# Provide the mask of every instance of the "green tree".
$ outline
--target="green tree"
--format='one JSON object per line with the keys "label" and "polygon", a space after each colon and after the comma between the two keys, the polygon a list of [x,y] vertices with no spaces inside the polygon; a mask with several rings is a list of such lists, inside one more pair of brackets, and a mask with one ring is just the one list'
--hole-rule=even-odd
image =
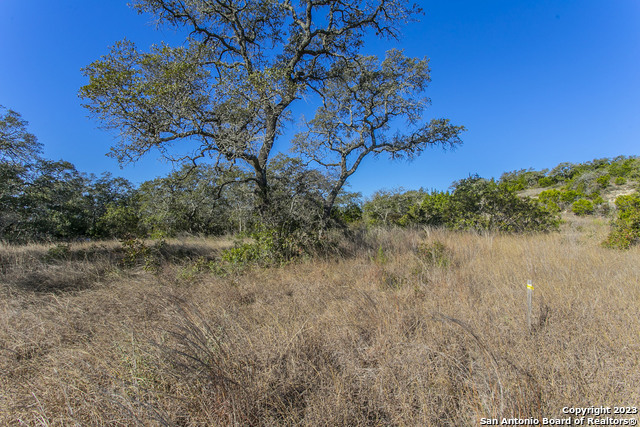
{"label": "green tree", "polygon": [[488,180],[475,175],[454,183],[454,190],[449,201],[446,214],[447,224],[450,228],[459,229],[491,230],[505,232],[549,231],[558,228],[558,217],[530,198],[520,198],[514,191],[499,185],[493,180]]}
{"label": "green tree", "polygon": [[570,180],[577,172],[577,169],[575,164],[567,162],[559,163],[555,168],[548,172],[547,176],[555,182],[562,182]]}
{"label": "green tree", "polygon": [[301,229],[310,232],[320,220],[322,216],[322,200],[329,190],[329,179],[318,170],[309,168],[299,159],[280,154],[274,157],[273,164],[269,177],[272,183],[272,203],[270,207],[272,211],[268,217],[272,221],[264,225],[281,230],[284,234],[291,233],[297,229]]}
{"label": "green tree", "polygon": [[38,142],[36,137],[27,130],[28,122],[22,118],[20,114],[10,109],[0,106],[0,240],[11,240],[24,233],[22,225],[25,219],[24,207],[25,203],[24,196],[25,189],[33,178],[36,169],[36,165],[40,160],[42,145]]}
{"label": "green tree", "polygon": [[138,198],[133,184],[124,178],[114,177],[108,173],[104,173],[98,178],[93,178],[88,189],[88,195],[91,200],[91,208],[89,213],[91,221],[90,236],[97,238],[106,238],[123,237],[127,235],[136,235],[140,234],[139,224],[140,216]]}
{"label": "green tree", "polygon": [[42,150],[42,146],[34,135],[27,131],[28,122],[22,119],[20,114],[10,109],[7,109],[0,105],[0,164],[16,164],[24,166],[33,164],[37,161]]}
{"label": "green tree", "polygon": [[172,236],[181,233],[208,235],[219,235],[238,229],[238,221],[243,221],[246,227],[247,218],[242,217],[253,208],[253,199],[251,195],[242,193],[243,187],[239,185],[231,187],[221,185],[230,176],[221,176],[213,166],[201,165],[196,168],[185,167],[167,176],[144,182],[138,190],[136,199],[140,210],[141,226],[140,231],[145,230],[150,233],[158,233]]}
{"label": "green tree", "polygon": [[[391,39],[397,38],[400,27],[421,11],[404,0],[376,0],[363,2],[311,0],[256,0],[252,1],[222,0],[213,2],[205,0],[136,0],[133,4],[138,11],[154,14],[159,24],[188,32],[185,43],[177,48],[166,45],[153,46],[148,53],[139,52],[133,43],[125,40],[116,44],[109,54],[83,69],[90,82],[79,91],[89,109],[107,126],[120,132],[121,140],[111,153],[122,162],[135,161],[155,148],[168,160],[193,162],[210,157],[219,166],[239,167],[250,173],[261,212],[269,211],[272,187],[269,181],[273,148],[286,128],[295,101],[317,94],[327,100],[350,84],[354,78],[367,75],[364,65],[373,61],[359,55],[366,36],[371,33]],[[376,78],[357,88],[365,96],[375,100],[403,97],[405,87],[412,91],[421,84],[410,80],[394,89],[384,65],[383,72],[374,71]],[[454,128],[441,121],[421,128],[406,142],[389,139],[373,149],[402,144],[448,141],[447,135],[453,139]],[[394,79],[405,80],[397,74],[405,67],[410,73],[409,78],[423,77],[426,72],[414,73],[411,68],[425,69],[423,62],[403,59],[394,54]],[[380,78],[396,93],[381,98],[370,91]],[[168,148],[171,143],[181,140],[192,143],[193,149],[177,154]],[[335,200],[335,190],[329,193],[330,206]],[[401,105],[392,107],[408,110],[415,107]],[[374,128],[376,133],[386,124],[378,123]],[[376,112],[375,122],[384,119]]]}
{"label": "green tree", "polygon": [[129,181],[104,174],[99,178],[80,173],[70,162],[45,160],[40,157],[42,146],[34,135],[27,131],[28,124],[17,112],[0,107],[0,240],[18,242],[34,240],[51,240],[96,237],[112,237],[119,225],[115,221],[105,222],[109,210],[112,220],[114,212],[122,209],[133,195],[133,186]]}
{"label": "green tree", "polygon": [[425,195],[421,202],[410,207],[408,212],[403,218],[404,224],[417,224],[434,226],[436,227],[445,225],[449,219],[451,196],[448,192],[434,191]]}
{"label": "green tree", "polygon": [[336,224],[343,226],[347,224],[355,223],[363,219],[363,203],[362,194],[359,192],[353,192],[343,189],[336,199],[331,215]]}
{"label": "green tree", "polygon": [[18,233],[18,228],[23,218],[23,195],[24,189],[27,184],[25,175],[27,171],[23,166],[6,163],[0,163],[0,240],[9,240]]}
{"label": "green tree", "polygon": [[122,238],[145,235],[146,231],[142,222],[140,214],[141,213],[139,199],[136,192],[126,203],[110,203],[106,205],[105,211],[98,221],[97,237],[106,238]]}
{"label": "green tree", "polygon": [[523,169],[519,170],[503,173],[500,179],[500,185],[506,186],[511,190],[518,191],[539,185],[541,180],[546,183],[543,179],[548,170],[536,171],[532,169]]}
{"label": "green tree", "polygon": [[408,225],[405,217],[413,206],[423,199],[425,192],[422,190],[417,191],[413,190],[409,191],[405,191],[402,189],[389,190],[380,190],[374,193],[370,199],[364,204],[364,215],[367,222],[371,225]]}
{"label": "green tree", "polygon": [[22,234],[36,240],[46,240],[69,239],[89,235],[92,223],[91,213],[92,207],[92,199],[88,193],[89,185],[89,178],[77,171],[71,163],[63,161],[56,162],[44,160],[39,163],[37,176],[24,189],[24,193],[22,197],[24,209],[21,227]]}

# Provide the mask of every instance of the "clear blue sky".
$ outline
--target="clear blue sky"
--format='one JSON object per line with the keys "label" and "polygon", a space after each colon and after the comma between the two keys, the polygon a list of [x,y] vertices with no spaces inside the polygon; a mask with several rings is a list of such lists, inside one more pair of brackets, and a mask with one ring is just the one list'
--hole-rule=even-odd
{"label": "clear blue sky", "polygon": [[[462,146],[453,152],[431,149],[411,163],[370,160],[350,179],[351,189],[367,195],[379,188],[447,188],[453,181],[475,173],[487,177],[499,177],[502,172],[515,169],[552,167],[563,161],[580,162],[595,158],[640,154],[640,0],[441,0],[419,2],[426,12],[420,22],[404,27],[404,38],[397,44],[375,42],[375,49],[401,47],[409,55],[431,58],[432,82],[426,95],[433,101],[426,117],[446,117],[467,128]],[[137,183],[167,174],[171,166],[161,163],[152,155],[137,164],[120,169],[115,160],[105,156],[116,136],[98,128],[99,123],[89,118],[76,93],[87,82],[79,70],[108,52],[109,45],[126,37],[142,48],[163,40],[176,42],[176,33],[156,31],[150,16],[138,15],[121,0],[61,0],[1,0],[0,5],[0,104],[19,112],[31,123],[29,128],[43,144],[46,158],[69,160],[81,171],[99,174],[106,170]]]}

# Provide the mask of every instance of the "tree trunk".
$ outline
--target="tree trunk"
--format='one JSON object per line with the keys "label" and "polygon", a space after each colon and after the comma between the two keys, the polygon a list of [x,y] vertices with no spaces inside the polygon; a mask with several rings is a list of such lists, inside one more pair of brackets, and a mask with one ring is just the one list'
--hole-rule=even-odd
{"label": "tree trunk", "polygon": [[343,175],[342,174],[331,190],[324,204],[323,209],[323,214],[321,228],[326,228],[328,224],[335,201],[338,195],[345,183],[348,176]]}

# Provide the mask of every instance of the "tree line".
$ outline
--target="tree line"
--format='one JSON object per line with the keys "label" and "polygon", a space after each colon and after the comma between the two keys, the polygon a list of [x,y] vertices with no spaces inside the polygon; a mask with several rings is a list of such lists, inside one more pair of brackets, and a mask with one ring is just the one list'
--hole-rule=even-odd
{"label": "tree line", "polygon": [[[640,158],[623,156],[578,164],[563,163],[549,171],[522,170],[504,173],[499,180],[471,176],[453,183],[449,191],[403,190],[379,190],[366,199],[343,188],[336,196],[327,219],[326,198],[333,188],[332,177],[308,166],[300,159],[279,154],[273,159],[270,173],[271,211],[266,215],[246,173],[239,168],[221,170],[214,165],[184,166],[168,175],[144,182],[138,186],[125,179],[105,173],[99,176],[83,173],[64,160],[54,161],[42,158],[42,144],[27,130],[28,123],[15,111],[0,106],[0,240],[9,243],[138,237],[171,237],[183,234],[209,236],[243,233],[249,235],[268,230],[270,240],[290,241],[292,236],[315,235],[327,228],[394,226],[430,226],[461,230],[488,230],[500,232],[523,232],[550,231],[559,228],[561,210],[569,210],[579,215],[594,213],[593,205],[587,206],[585,211],[578,209],[585,200],[602,205],[601,191],[608,187],[632,183],[640,177]],[[640,240],[638,193],[616,199],[612,233],[605,244],[626,249]],[[522,197],[518,192],[537,187],[545,188],[536,198]],[[547,189],[545,177],[559,177],[555,186]]]}
{"label": "tree line", "polygon": [[[331,178],[307,166],[299,159],[279,155],[274,159],[271,175],[271,205],[274,210],[269,217],[263,215],[250,182],[225,185],[230,180],[242,181],[248,175],[238,169],[221,172],[214,165],[186,166],[166,176],[147,181],[136,187],[128,180],[105,173],[99,176],[79,172],[70,162],[42,159],[42,145],[27,129],[28,123],[15,111],[3,108],[0,115],[1,157],[0,238],[6,242],[15,242],[121,238],[125,236],[175,236],[182,233],[197,235],[219,235],[254,231],[258,225],[290,234],[300,230],[312,231],[327,223],[325,197],[332,191]],[[554,217],[530,200],[522,199],[504,185],[477,177],[470,177],[455,184],[452,192],[400,191],[379,191],[366,201],[359,194],[342,191],[336,195],[329,218],[333,227],[359,223],[370,226],[391,226],[428,225],[508,231],[546,230],[554,227]]]}
{"label": "tree line", "polygon": [[[451,192],[378,193],[365,202],[344,190],[348,180],[367,157],[414,158],[433,145],[448,148],[459,145],[465,128],[442,118],[424,118],[430,100],[423,94],[430,80],[429,59],[408,57],[399,49],[389,49],[382,58],[362,51],[374,37],[398,40],[401,28],[423,12],[405,0],[376,0],[363,2],[303,0],[219,0],[135,0],[131,5],[140,13],[150,14],[158,24],[185,36],[181,45],[155,44],[145,51],[126,39],[115,44],[108,54],[82,69],[89,82],[79,92],[86,108],[106,127],[118,131],[119,139],[109,153],[122,164],[136,161],[153,151],[178,166],[173,174],[134,186],[128,181],[105,174],[99,177],[80,173],[68,162],[41,159],[41,145],[26,129],[26,122],[15,111],[2,109],[2,155],[0,240],[18,241],[135,236],[170,236],[182,233],[212,235],[260,230],[276,247],[289,245],[292,236],[322,236],[324,230],[359,222],[366,225],[430,225],[461,229],[485,229],[508,232],[552,230],[559,224],[553,195],[537,201],[516,195],[531,180],[542,186],[576,180],[575,167],[560,166],[550,173],[518,172],[496,181],[473,176],[455,183]],[[303,103],[316,108],[311,118],[295,119],[297,132],[292,136],[295,109]],[[179,141],[182,153],[171,149]]]}
{"label": "tree line", "polygon": [[[326,196],[332,185],[330,178],[304,165],[299,159],[278,155],[272,160],[273,168],[269,173],[270,187],[270,204],[267,211],[261,206],[247,173],[237,168],[220,169],[211,164],[201,164],[196,167],[185,165],[167,176],[147,181],[137,186],[125,179],[107,173],[97,176],[80,172],[70,162],[49,160],[42,157],[42,146],[34,135],[28,131],[28,124],[18,112],[0,106],[0,240],[12,243],[65,240],[122,238],[126,236],[175,236],[182,233],[207,236],[247,232],[253,231],[257,225],[279,230],[280,235],[302,229],[309,231],[318,229],[321,223],[328,227],[329,222],[323,220]],[[345,195],[340,195],[333,204],[339,209]]]}

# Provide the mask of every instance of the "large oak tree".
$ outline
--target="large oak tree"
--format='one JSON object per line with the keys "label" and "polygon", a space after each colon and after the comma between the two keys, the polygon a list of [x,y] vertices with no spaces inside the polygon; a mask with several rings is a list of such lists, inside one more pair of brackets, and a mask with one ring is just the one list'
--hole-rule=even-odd
{"label": "large oak tree", "polygon": [[[201,159],[212,159],[218,167],[238,166],[249,171],[261,207],[269,206],[270,199],[269,170],[275,144],[287,128],[295,101],[321,99],[318,115],[308,126],[309,144],[297,139],[297,150],[321,165],[340,168],[335,185],[325,199],[325,213],[333,206],[336,195],[367,154],[387,151],[395,155],[416,153],[428,144],[455,144],[462,129],[442,120],[419,124],[419,113],[424,103],[413,98],[429,79],[425,61],[406,58],[398,51],[391,52],[380,66],[374,58],[361,56],[361,50],[368,36],[374,35],[393,39],[398,37],[400,27],[420,13],[419,8],[402,0],[369,0],[356,2],[340,0],[137,0],[132,4],[139,12],[152,14],[160,24],[185,32],[186,38],[182,46],[154,45],[146,52],[139,51],[133,43],[126,40],[116,43],[108,54],[83,69],[90,82],[79,92],[90,110],[108,127],[118,130],[121,138],[111,153],[122,162],[135,161],[153,149],[169,160],[196,164]],[[416,129],[388,138],[391,118],[406,117]],[[345,123],[343,99],[357,116],[355,123]],[[324,131],[329,121],[339,119],[341,124],[331,132]],[[374,90],[381,83],[382,94]]]}

